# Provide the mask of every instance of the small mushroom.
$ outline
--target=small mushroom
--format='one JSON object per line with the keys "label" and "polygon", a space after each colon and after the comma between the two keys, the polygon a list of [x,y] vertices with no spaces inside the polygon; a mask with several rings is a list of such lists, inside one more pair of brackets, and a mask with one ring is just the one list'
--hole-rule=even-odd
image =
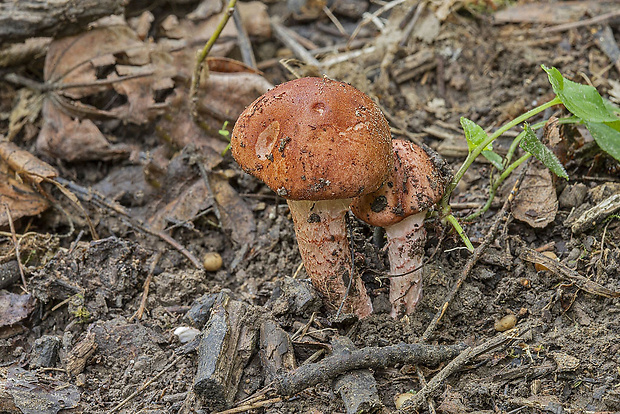
{"label": "small mushroom", "polygon": [[441,199],[450,174],[444,161],[436,155],[431,156],[422,148],[410,142],[401,140],[393,140],[394,164],[391,176],[378,191],[355,199],[351,206],[353,213],[362,220],[371,225],[385,228],[388,242],[388,253],[390,264],[390,273],[395,276],[391,276],[389,298],[392,305],[391,316],[396,318],[413,312],[421,296],[422,285],[421,276],[421,265],[423,257],[426,234],[424,227],[424,220],[428,209]]}
{"label": "small mushroom", "polygon": [[314,286],[323,296],[328,309],[333,312],[344,302],[344,311],[364,317],[372,313],[372,306],[361,277],[351,273],[351,258],[345,223],[345,215],[349,208],[351,199],[377,190],[389,175],[392,167],[391,137],[388,124],[381,112],[370,98],[350,85],[325,78],[301,78],[277,86],[248,106],[236,122],[231,139],[232,155],[244,170],[262,180],[279,195],[287,199],[294,222],[299,248],[306,270]]}

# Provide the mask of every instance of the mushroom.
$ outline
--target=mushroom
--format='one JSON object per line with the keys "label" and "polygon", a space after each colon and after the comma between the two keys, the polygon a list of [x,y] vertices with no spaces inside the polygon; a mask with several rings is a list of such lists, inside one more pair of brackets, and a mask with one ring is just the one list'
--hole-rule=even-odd
{"label": "mushroom", "polygon": [[392,175],[380,189],[374,193],[357,198],[352,202],[351,209],[356,216],[370,225],[386,228],[391,277],[389,299],[392,305],[391,316],[396,318],[413,312],[421,296],[422,287],[421,270],[426,234],[424,227],[424,220],[428,209],[441,199],[450,174],[447,169],[446,163],[435,154],[431,156],[422,148],[408,141],[393,140],[394,164]]}
{"label": "mushroom", "polygon": [[344,311],[364,317],[372,313],[372,306],[361,277],[353,274],[345,220],[351,199],[377,190],[389,175],[392,168],[391,136],[387,122],[379,109],[370,98],[350,85],[325,78],[302,78],[279,85],[262,96],[245,109],[236,122],[231,139],[232,155],[244,170],[262,180],[280,196],[286,198],[293,218],[299,248],[306,270],[314,286],[324,298],[324,303],[330,312],[337,310],[344,301]]}

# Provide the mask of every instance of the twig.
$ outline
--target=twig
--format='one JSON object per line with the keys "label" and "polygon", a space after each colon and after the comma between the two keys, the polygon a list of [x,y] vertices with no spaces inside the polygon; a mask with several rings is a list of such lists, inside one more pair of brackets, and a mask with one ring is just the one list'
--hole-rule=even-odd
{"label": "twig", "polygon": [[294,55],[307,64],[312,66],[321,67],[321,63],[304,47],[289,34],[290,29],[286,28],[278,19],[272,17],[271,22],[275,37],[279,40],[288,48],[292,51]]}
{"label": "twig", "polygon": [[16,234],[14,225],[10,211],[9,205],[7,203],[3,203],[6,211],[7,217],[9,223],[11,234],[11,238],[14,245],[16,258],[21,277],[22,282],[23,286],[23,290],[28,294],[27,285],[24,269],[23,270],[23,265],[21,262],[20,256],[19,243]]}
{"label": "twig", "polygon": [[197,115],[197,102],[198,100],[197,93],[201,78],[201,74],[204,66],[204,63],[211,49],[221,34],[228,21],[234,12],[235,10],[236,0],[230,0],[228,4],[227,9],[219,23],[216,29],[203,48],[197,55],[197,56],[193,72],[189,95],[192,109],[191,112],[193,116]]}
{"label": "twig", "polygon": [[383,368],[400,364],[423,364],[434,365],[440,362],[453,358],[462,351],[463,346],[437,346],[401,343],[397,345],[382,347],[369,347],[343,354],[335,355],[325,358],[317,363],[304,365],[292,372],[277,377],[274,384],[277,394],[281,396],[293,395],[317,384],[328,381],[346,372],[359,369],[376,368]]}
{"label": "twig", "polygon": [[241,54],[242,60],[245,64],[255,69],[257,66],[256,60],[248,34],[243,24],[239,9],[234,11],[233,15],[233,19],[238,35],[238,42]]}
{"label": "twig", "polygon": [[389,10],[406,1],[404,0],[394,0],[384,5],[374,12],[363,19],[354,30],[352,34],[347,43],[347,46],[349,46],[359,33],[362,27],[366,24],[370,22],[375,18],[379,16]]}
{"label": "twig", "polygon": [[346,37],[350,35],[348,34],[343,26],[337,18],[327,6],[323,6],[323,11],[326,15],[332,22],[335,26],[339,32],[341,34]]}
{"label": "twig", "polygon": [[140,304],[138,309],[130,319],[130,323],[134,319],[140,320],[142,318],[146,305],[150,284],[157,265],[163,254],[163,251],[158,251],[153,257],[151,265],[146,279],[144,284],[144,288]]}
{"label": "twig", "polygon": [[426,6],[426,1],[420,1],[411,20],[409,21],[407,25],[403,31],[403,35],[400,41],[399,46],[403,47],[406,45],[409,38],[421,14]]}
{"label": "twig", "polygon": [[425,331],[421,338],[421,342],[427,342],[433,334],[439,322],[458,291],[473,269],[474,266],[495,237],[497,233],[500,223],[507,215],[509,206],[516,195],[526,172],[528,168],[524,168],[514,185],[501,210],[499,211],[493,224],[485,236],[483,241],[474,251],[468,260],[463,269],[459,278],[450,293],[449,293],[440,309],[435,315],[433,319]]}
{"label": "twig", "polygon": [[543,29],[539,31],[538,30],[535,32],[545,34],[550,33],[569,30],[575,28],[601,23],[611,19],[615,17],[620,16],[620,10],[616,10],[611,12],[580,21],[561,24]]}
{"label": "twig", "polygon": [[561,278],[573,282],[579,288],[589,293],[610,298],[620,297],[620,292],[616,292],[606,288],[595,282],[581,275],[577,272],[558,261],[550,258],[534,250],[528,248],[524,248],[520,256],[524,260],[534,263],[540,264],[544,266],[551,272]]}
{"label": "twig", "polygon": [[257,402],[250,404],[240,406],[230,409],[223,411],[218,412],[213,414],[233,414],[240,413],[248,411],[266,406],[275,403],[282,401],[282,398],[278,397],[271,399]]}
{"label": "twig", "polygon": [[419,391],[410,399],[405,402],[404,407],[398,412],[405,413],[410,413],[417,412],[422,406],[425,400],[433,394],[450,375],[460,370],[466,364],[474,358],[499,346],[515,338],[513,335],[515,329],[501,333],[479,345],[475,347],[466,349],[449,363],[437,374]]}
{"label": "twig", "polygon": [[72,182],[59,177],[55,180],[66,188],[75,192],[75,196],[81,199],[92,203],[103,208],[109,209],[126,218],[127,220],[121,220],[128,225],[139,229],[151,235],[158,237],[170,245],[182,254],[198,269],[202,269],[202,264],[193,254],[186,249],[170,236],[164,232],[151,229],[148,225],[139,221],[131,216],[124,207],[115,202],[106,200],[105,198],[91,189],[88,189]]}
{"label": "twig", "polygon": [[159,379],[162,375],[179,362],[186,355],[180,355],[168,365],[165,367],[150,380],[148,381],[124,400],[111,409],[109,413],[113,413],[117,411],[121,408],[128,402],[134,398],[154,382]]}

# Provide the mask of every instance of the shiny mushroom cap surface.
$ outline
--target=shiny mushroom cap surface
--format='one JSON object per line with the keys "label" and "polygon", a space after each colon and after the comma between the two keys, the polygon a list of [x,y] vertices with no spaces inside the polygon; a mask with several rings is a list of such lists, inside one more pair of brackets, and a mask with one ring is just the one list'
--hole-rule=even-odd
{"label": "shiny mushroom cap surface", "polygon": [[244,170],[260,179],[279,195],[291,200],[325,200],[355,197],[375,191],[382,185],[392,170],[392,152],[390,131],[387,121],[375,103],[366,95],[348,84],[324,78],[300,78],[277,86],[249,105],[237,120],[231,138],[232,155]]}
{"label": "shiny mushroom cap surface", "polygon": [[450,173],[446,163],[435,154],[430,155],[422,148],[412,142],[401,140],[393,140],[394,164],[391,175],[380,189],[370,194],[356,198],[351,205],[351,209],[356,216],[370,225],[381,227],[387,227],[395,224],[410,216],[427,210],[440,200],[450,179]]}

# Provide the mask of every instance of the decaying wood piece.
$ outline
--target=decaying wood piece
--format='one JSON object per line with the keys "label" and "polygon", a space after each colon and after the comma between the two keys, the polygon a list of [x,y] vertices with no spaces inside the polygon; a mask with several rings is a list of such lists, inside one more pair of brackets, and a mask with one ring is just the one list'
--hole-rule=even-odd
{"label": "decaying wood piece", "polygon": [[620,210],[620,194],[614,194],[599,203],[595,206],[583,213],[573,224],[571,228],[573,233],[578,234],[582,233],[599,224],[609,216]]}
{"label": "decaying wood piece", "polygon": [[22,0],[14,1],[0,2],[0,44],[17,42],[31,37],[56,36],[75,34],[84,30],[89,23],[101,17],[123,13],[128,0]]}
{"label": "decaying wood piece", "polygon": [[268,319],[263,322],[260,327],[260,349],[259,353],[262,365],[263,365],[266,378],[266,383],[273,381],[277,375],[289,372],[297,368],[297,364],[290,336],[274,321]]}
{"label": "decaying wood piece", "polygon": [[[369,414],[382,412],[384,407],[379,398],[375,379],[371,371],[367,369],[362,369],[349,372],[337,378],[334,382],[333,388],[335,392],[339,393],[343,401],[348,414],[358,414],[365,413]],[[332,342],[334,355],[346,354],[357,349],[352,341],[346,336],[336,337]]]}
{"label": "decaying wood piece", "polygon": [[243,369],[254,352],[256,346],[258,314],[254,309],[240,301],[230,299],[226,296],[220,301],[215,303],[212,308],[210,317],[202,333],[202,338],[198,347],[198,367],[194,383],[194,391],[204,402],[208,406],[215,409],[223,408],[231,405],[235,397]]}
{"label": "decaying wood piece", "polygon": [[65,362],[67,372],[73,376],[80,374],[84,369],[89,358],[93,355],[97,348],[97,345],[95,341],[95,335],[93,332],[89,331],[83,339],[75,345],[67,356]]}
{"label": "decaying wood piece", "polygon": [[293,395],[307,388],[332,379],[348,371],[370,368],[382,368],[399,364],[421,364],[434,365],[438,363],[455,357],[464,349],[465,345],[445,346],[437,346],[401,343],[396,345],[381,347],[368,347],[348,353],[330,356],[317,363],[303,365],[293,372],[278,377],[273,385],[278,395],[288,396]]}

